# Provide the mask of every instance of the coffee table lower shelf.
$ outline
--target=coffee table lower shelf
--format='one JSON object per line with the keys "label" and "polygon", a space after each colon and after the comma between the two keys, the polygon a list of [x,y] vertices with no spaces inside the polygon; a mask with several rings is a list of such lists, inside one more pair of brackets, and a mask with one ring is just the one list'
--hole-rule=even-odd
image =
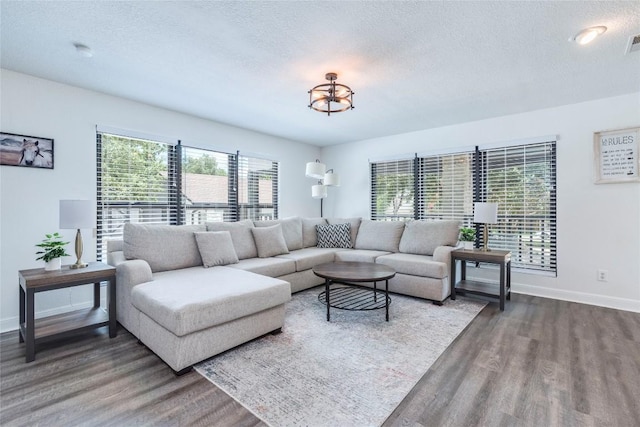
{"label": "coffee table lower shelf", "polygon": [[[335,287],[330,290],[330,307],[340,309],[354,311],[359,311],[372,310],[386,308],[385,292],[361,287],[355,287],[353,284],[345,287]],[[318,296],[318,300],[322,303],[326,305],[326,292],[322,291]],[[387,296],[388,303],[391,304],[391,298]]]}

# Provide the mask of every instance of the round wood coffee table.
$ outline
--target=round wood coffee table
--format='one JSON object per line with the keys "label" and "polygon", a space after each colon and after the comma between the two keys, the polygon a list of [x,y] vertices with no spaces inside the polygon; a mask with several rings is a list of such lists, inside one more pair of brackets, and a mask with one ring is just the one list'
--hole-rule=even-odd
{"label": "round wood coffee table", "polygon": [[[368,310],[382,307],[377,300],[377,289],[376,285],[378,281],[385,281],[384,304],[387,322],[389,318],[389,311],[388,280],[396,275],[395,270],[385,265],[366,262],[333,262],[316,265],[313,269],[314,274],[325,279],[325,301],[327,308],[327,321],[330,321],[330,307],[351,310]],[[338,283],[348,285],[360,282],[374,282],[373,294],[367,290],[357,289],[352,292],[340,292],[339,297],[336,301],[331,301],[331,284]]]}

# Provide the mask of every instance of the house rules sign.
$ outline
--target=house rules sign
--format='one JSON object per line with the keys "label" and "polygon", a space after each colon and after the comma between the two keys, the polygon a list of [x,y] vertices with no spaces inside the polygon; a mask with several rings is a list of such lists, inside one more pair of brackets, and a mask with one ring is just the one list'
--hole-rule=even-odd
{"label": "house rules sign", "polygon": [[594,133],[595,174],[595,184],[606,183],[640,182],[640,161],[639,150],[640,128],[630,128],[618,130],[597,132]]}

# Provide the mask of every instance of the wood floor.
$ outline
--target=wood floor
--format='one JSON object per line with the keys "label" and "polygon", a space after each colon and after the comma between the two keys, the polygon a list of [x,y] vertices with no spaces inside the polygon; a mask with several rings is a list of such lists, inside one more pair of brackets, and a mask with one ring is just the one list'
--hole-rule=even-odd
{"label": "wood floor", "polygon": [[[640,426],[640,314],[515,294],[502,314],[495,303],[488,305],[436,362],[383,425],[390,426]],[[38,346],[36,361],[26,365],[24,344],[18,344],[17,331],[0,335],[0,426],[36,425],[57,426],[91,425],[161,425],[252,426],[264,424],[239,404],[195,372],[176,378],[169,368],[121,327],[117,338],[109,339],[106,332],[99,331],[61,342]]]}

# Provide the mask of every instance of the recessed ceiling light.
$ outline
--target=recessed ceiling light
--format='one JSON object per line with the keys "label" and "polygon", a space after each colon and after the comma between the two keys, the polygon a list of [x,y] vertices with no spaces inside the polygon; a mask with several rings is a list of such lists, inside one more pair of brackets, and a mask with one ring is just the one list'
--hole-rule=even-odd
{"label": "recessed ceiling light", "polygon": [[579,44],[584,45],[589,43],[597,37],[602,34],[608,29],[604,26],[597,26],[584,29],[568,40],[570,41],[574,41]]}
{"label": "recessed ceiling light", "polygon": [[76,43],[74,45],[76,49],[76,52],[83,57],[89,58],[93,56],[93,53],[91,49],[87,46],[82,44]]}

